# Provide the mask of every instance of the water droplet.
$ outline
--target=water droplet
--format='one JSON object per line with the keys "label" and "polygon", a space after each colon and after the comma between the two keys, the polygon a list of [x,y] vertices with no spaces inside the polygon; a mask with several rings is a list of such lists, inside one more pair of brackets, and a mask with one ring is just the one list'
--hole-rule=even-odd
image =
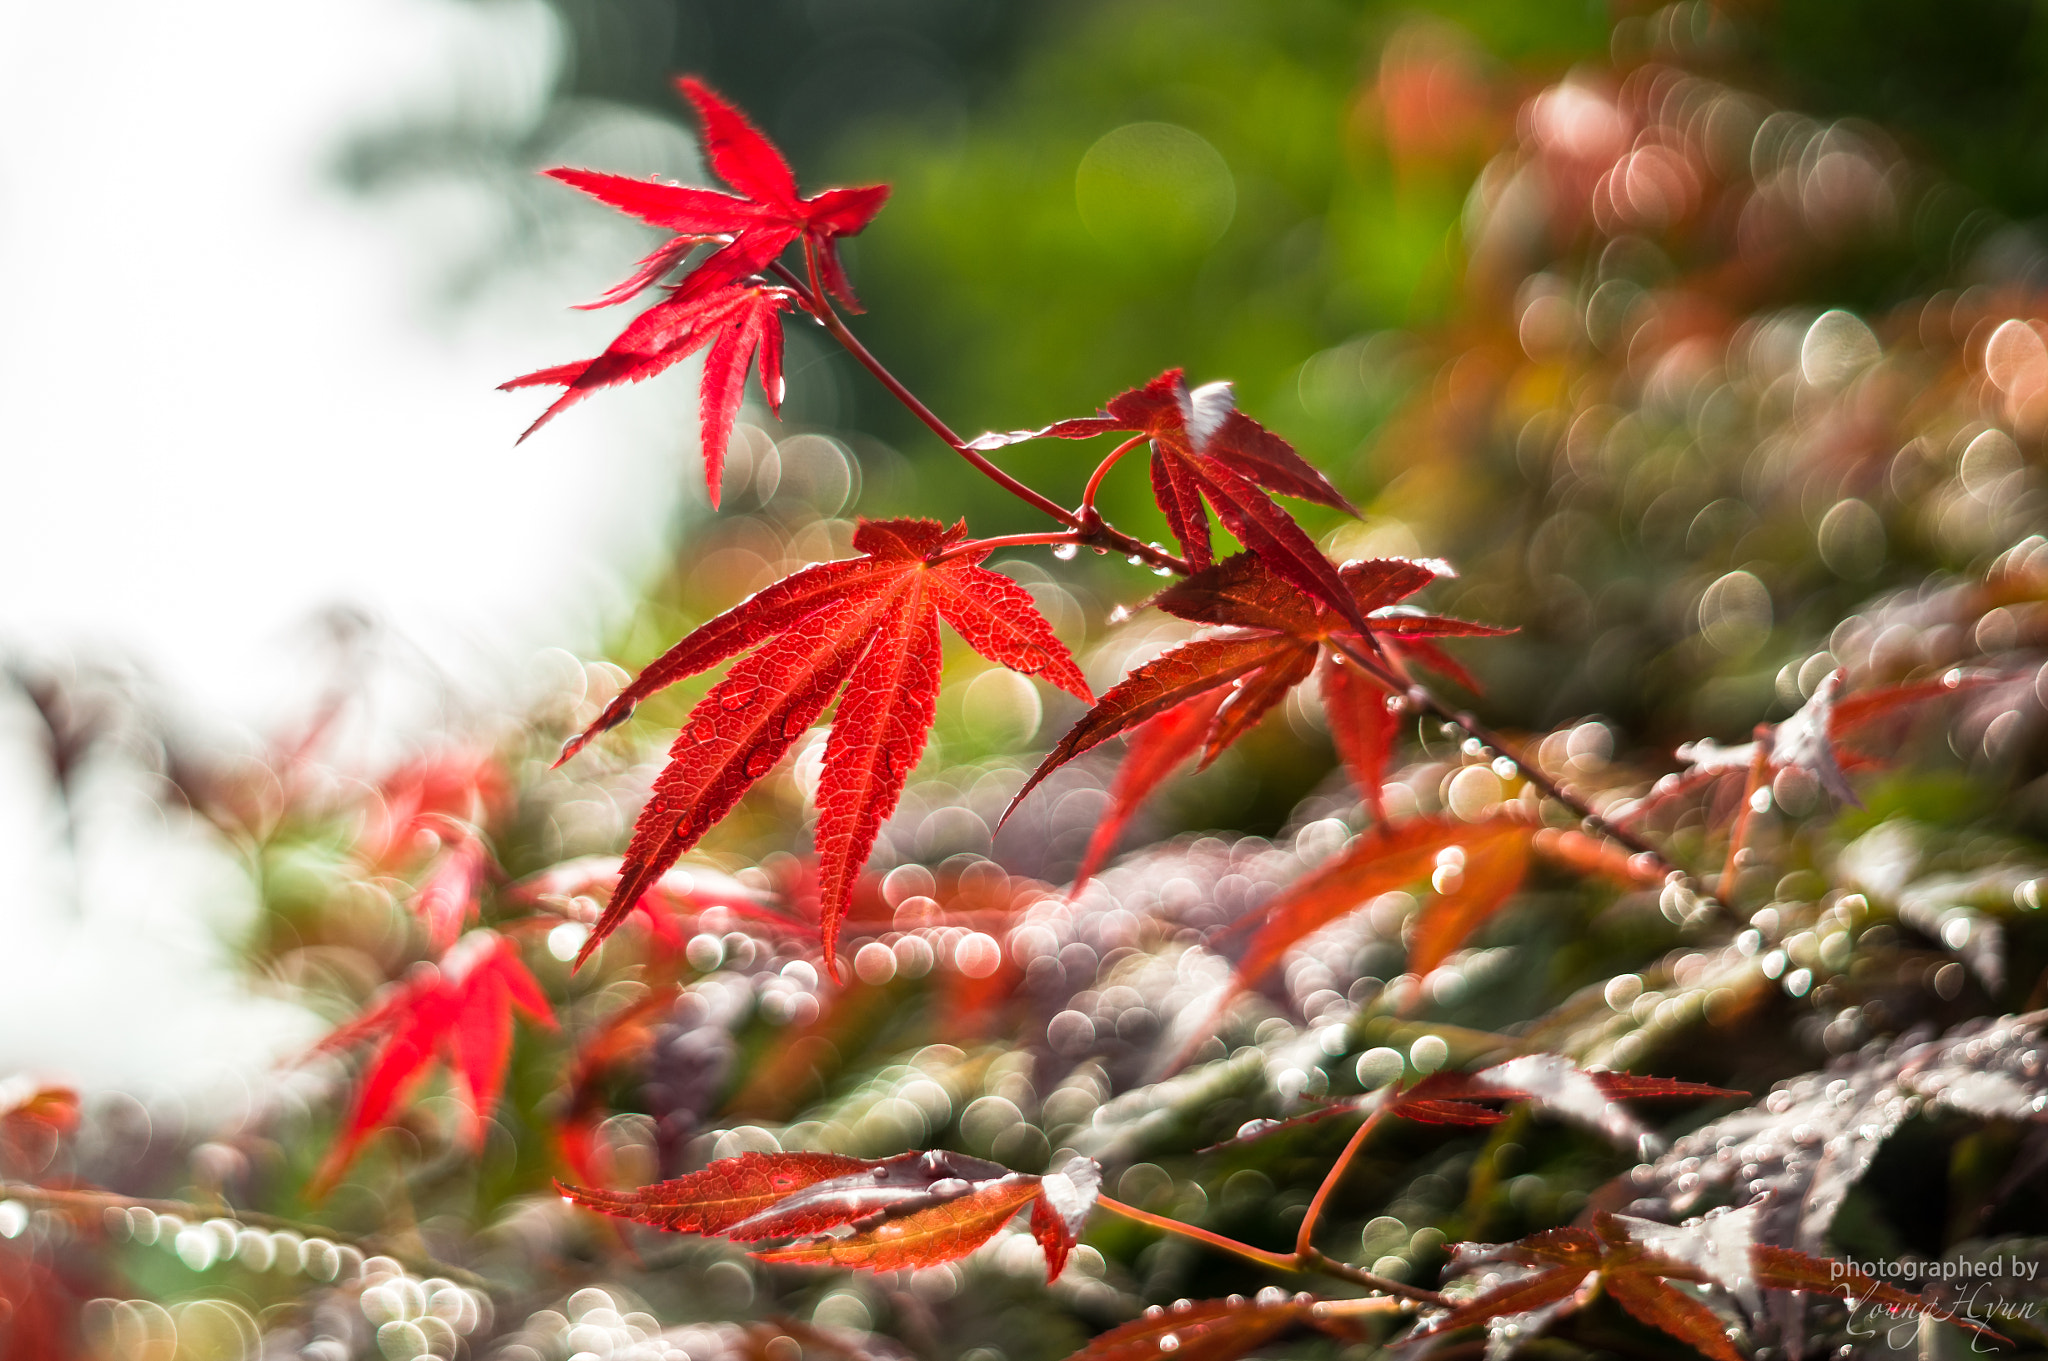
{"label": "water droplet", "polygon": [[1127,556],[1127,562],[1133,565],[1141,565],[1144,561],[1143,555],[1136,553],[1132,553]]}
{"label": "water droplet", "polygon": [[1171,1352],[1177,1350],[1181,1344],[1177,1334],[1167,1333],[1160,1337],[1158,1343],[1159,1349],[1163,1352]]}
{"label": "water droplet", "polygon": [[1113,625],[1123,624],[1131,617],[1131,612],[1128,606],[1120,604],[1112,609],[1108,616],[1108,622]]}
{"label": "water droplet", "polygon": [[1060,543],[1054,547],[1053,554],[1058,560],[1066,561],[1074,559],[1078,552],[1078,545],[1071,543]]}

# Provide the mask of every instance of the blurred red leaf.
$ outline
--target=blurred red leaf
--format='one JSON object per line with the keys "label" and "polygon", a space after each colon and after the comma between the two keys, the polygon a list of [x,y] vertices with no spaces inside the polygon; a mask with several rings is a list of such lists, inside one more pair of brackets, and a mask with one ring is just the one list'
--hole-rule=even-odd
{"label": "blurred red leaf", "polygon": [[25,1361],[64,1361],[86,1355],[79,1338],[79,1298],[58,1275],[12,1244],[0,1243],[0,1357],[21,1358]]}
{"label": "blurred red leaf", "polygon": [[1046,1252],[1049,1280],[1057,1277],[1096,1198],[1101,1169],[1090,1159],[1074,1158],[1059,1172],[1037,1177],[950,1152],[934,1151],[871,1161],[814,1153],[754,1153],[713,1163],[701,1172],[631,1192],[606,1192],[557,1183],[565,1197],[590,1209],[668,1230],[715,1234],[743,1242],[792,1237],[798,1242],[756,1253],[765,1261],[844,1266],[879,1271],[934,1265],[963,1257],[986,1241],[1027,1204],[1033,1207],[1032,1230]]}
{"label": "blurred red leaf", "polygon": [[1324,1314],[1327,1304],[1304,1295],[1246,1300],[1243,1296],[1197,1301],[1183,1300],[1170,1307],[1153,1306],[1142,1316],[1099,1335],[1067,1361],[1153,1361],[1165,1354],[1179,1361],[1230,1361],[1296,1327],[1313,1326],[1347,1340],[1351,1335],[1337,1316]]}
{"label": "blurred red leaf", "polygon": [[1511,898],[1526,874],[1532,828],[1517,821],[1503,818],[1481,825],[1487,831],[1467,837],[1439,852],[1433,882],[1436,891],[1426,899],[1417,917],[1409,952],[1409,969],[1422,976],[1438,966]]}
{"label": "blurred red leaf", "polygon": [[1252,986],[1303,938],[1383,893],[1413,885],[1452,865],[1463,865],[1456,874],[1439,875],[1442,889],[1424,903],[1409,964],[1417,974],[1434,967],[1492,912],[1498,909],[1519,884],[1532,828],[1521,821],[1503,817],[1475,823],[1433,816],[1416,818],[1361,833],[1348,850],[1298,880],[1230,929],[1248,934],[1233,980],[1234,990]]}
{"label": "blurred red leaf", "polygon": [[476,1144],[502,1089],[510,1051],[513,1008],[552,1028],[553,1012],[510,940],[489,931],[474,931],[455,944],[436,965],[421,965],[367,1012],[337,1029],[318,1044],[315,1052],[341,1050],[374,1039],[379,1045],[362,1079],[351,1114],[308,1190],[317,1197],[333,1186],[371,1132],[386,1118],[439,1055],[468,1095],[468,1138]]}
{"label": "blurred red leaf", "polygon": [[464,829],[459,832],[415,892],[409,907],[427,928],[430,947],[437,953],[444,952],[452,945],[466,923],[479,909],[478,897],[492,861],[490,853],[475,832]]}
{"label": "blurred red leaf", "polygon": [[1379,1113],[1429,1124],[1480,1126],[1501,1122],[1508,1104],[1523,1103],[1573,1120],[1625,1145],[1638,1141],[1647,1130],[1616,1103],[1623,1100],[1740,1097],[1747,1093],[1659,1077],[1578,1068],[1562,1055],[1542,1053],[1521,1056],[1474,1072],[1440,1072],[1430,1074],[1405,1087],[1387,1087],[1328,1104],[1291,1119],[1252,1123],[1228,1145],[1261,1137],[1280,1129],[1316,1122],[1351,1112]]}
{"label": "blurred red leaf", "polygon": [[1126,753],[1109,791],[1109,806],[1098,821],[1075,874],[1074,886],[1077,891],[1105,864],[1139,805],[1206,742],[1217,710],[1226,697],[1220,687],[1199,694],[1142,722],[1130,736]]}
{"label": "blurred red leaf", "polygon": [[[75,1089],[58,1086],[31,1087],[0,1108],[0,1173],[30,1177],[40,1173],[49,1163],[63,1137],[76,1131],[80,1122],[80,1099]],[[11,1093],[0,1086],[0,1102],[7,1102]]]}
{"label": "blurred red leaf", "polygon": [[1320,686],[1326,721],[1339,757],[1361,796],[1374,822],[1384,821],[1383,788],[1386,767],[1401,724],[1400,716],[1389,705],[1390,695],[1384,686],[1367,677],[1354,663],[1338,654],[1325,655]]}
{"label": "blurred red leaf", "polygon": [[978,565],[987,550],[963,544],[964,524],[948,529],[927,520],[862,521],[853,540],[862,557],[808,567],[713,620],[679,643],[622,694],[564,754],[570,754],[659,686],[765,642],[736,665],[693,711],[670,749],[670,758],[638,820],[611,901],[578,955],[579,966],[660,877],[787,752],[844,687],[826,748],[817,827],[821,943],[827,972],[838,979],[836,939],[856,878],[920,754],[933,719],[940,674],[938,622],[942,617],[983,654],[1022,673],[1039,675],[1086,700],[1094,698],[1070,654],[1017,583]]}
{"label": "blurred red leaf", "polygon": [[360,857],[377,870],[394,870],[419,858],[425,848],[438,847],[451,826],[480,827],[507,797],[509,787],[504,770],[494,754],[456,751],[435,754],[406,764],[383,779],[365,811],[364,825],[357,839]]}

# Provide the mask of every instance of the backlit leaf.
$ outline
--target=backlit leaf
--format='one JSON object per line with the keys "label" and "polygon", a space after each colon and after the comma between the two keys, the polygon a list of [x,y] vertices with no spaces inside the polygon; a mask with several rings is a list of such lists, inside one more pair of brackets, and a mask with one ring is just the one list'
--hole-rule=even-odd
{"label": "backlit leaf", "polygon": [[947,530],[931,520],[862,521],[853,539],[860,558],[809,566],[689,634],[624,691],[566,752],[571,755],[598,730],[621,721],[636,703],[674,680],[747,651],[687,718],[636,824],[611,901],[578,955],[579,965],[674,863],[788,752],[844,687],[827,745],[819,793],[818,853],[821,938],[826,968],[837,979],[837,930],[879,828],[894,809],[932,723],[939,681],[938,620],[946,618],[983,655],[1093,700],[1079,669],[1020,586],[979,565],[985,549],[963,549],[964,524]]}
{"label": "backlit leaf", "polygon": [[[1046,1251],[1049,1280],[1058,1275],[1095,1200],[1101,1170],[1089,1159],[1074,1158],[1060,1171],[1043,1177],[1015,1172],[985,1161],[940,1150],[872,1161],[827,1154],[758,1152],[716,1162],[700,1172],[626,1193],[560,1185],[563,1195],[590,1209],[668,1230],[719,1234],[739,1242],[794,1237],[800,1241],[756,1253],[765,1261],[852,1267],[878,1271],[939,1264],[967,1255],[992,1237],[1013,1216],[1030,1205],[1033,1231]],[[851,1227],[850,1235],[826,1232]]]}

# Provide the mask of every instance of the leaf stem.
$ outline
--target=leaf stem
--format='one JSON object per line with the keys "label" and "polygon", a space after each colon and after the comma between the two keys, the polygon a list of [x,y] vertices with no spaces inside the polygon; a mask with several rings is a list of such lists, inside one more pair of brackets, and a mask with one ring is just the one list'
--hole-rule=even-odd
{"label": "leaf stem", "polygon": [[1338,1156],[1315,1193],[1305,1213],[1296,1238],[1296,1256],[1304,1258],[1314,1250],[1312,1240],[1314,1230],[1326,1202],[1353,1159],[1383,1114],[1384,1107],[1373,1111],[1357,1128]]}
{"label": "leaf stem", "polygon": [[1070,528],[1078,528],[1080,518],[1001,469],[970,447],[883,365],[852,332],[822,292],[814,287],[817,276],[815,244],[807,238],[803,249],[814,286],[806,289],[779,263],[773,268],[800,291],[801,301],[833,338],[880,382],[887,391],[961,457],[1006,490]]}
{"label": "leaf stem", "polygon": [[1083,494],[1081,512],[1084,517],[1093,511],[1100,486],[1107,473],[1128,453],[1149,439],[1149,435],[1141,433],[1125,441],[1110,452],[1101,462],[1091,475]]}
{"label": "leaf stem", "polygon": [[[1068,510],[1001,469],[965,441],[888,370],[854,334],[821,291],[807,285],[778,261],[769,268],[798,292],[801,303],[829,334],[908,410],[961,457],[1001,487],[1058,522],[1084,534],[1083,543],[1137,557],[1153,566],[1188,576],[1192,569],[1181,559],[1110,526],[1096,516]],[[807,240],[804,248],[815,281],[815,246]]]}
{"label": "leaf stem", "polygon": [[1331,1259],[1313,1248],[1291,1254],[1270,1252],[1200,1228],[1119,1202],[1105,1195],[1098,1195],[1096,1203],[1103,1209],[1145,1225],[1182,1236],[1270,1268],[1295,1272],[1316,1271],[1386,1294],[1440,1306],[1449,1303],[1441,1294],[1370,1273]]}
{"label": "leaf stem", "polygon": [[345,1243],[371,1254],[390,1257],[413,1274],[427,1277],[438,1276],[463,1286],[502,1296],[511,1293],[508,1286],[451,1263],[397,1248],[376,1236],[354,1237],[317,1224],[223,1205],[209,1206],[187,1201],[133,1197],[106,1192],[48,1188],[26,1182],[0,1181],[0,1200],[16,1200],[26,1205],[69,1210],[146,1209],[156,1214],[173,1215],[194,1224],[218,1217],[252,1227],[293,1232],[307,1238],[320,1238]]}
{"label": "leaf stem", "polygon": [[1769,725],[1758,725],[1754,734],[1755,754],[1750,766],[1743,794],[1731,830],[1724,865],[1717,883],[1717,893],[1725,902],[1734,890],[1740,859],[1754,811],[1753,799],[1768,777],[1772,753],[1772,731]]}
{"label": "leaf stem", "polygon": [[934,566],[973,553],[991,550],[998,547],[1042,545],[1077,545],[1082,541],[1079,531],[1053,533],[1004,535],[966,541],[956,545],[927,560],[927,566]]}

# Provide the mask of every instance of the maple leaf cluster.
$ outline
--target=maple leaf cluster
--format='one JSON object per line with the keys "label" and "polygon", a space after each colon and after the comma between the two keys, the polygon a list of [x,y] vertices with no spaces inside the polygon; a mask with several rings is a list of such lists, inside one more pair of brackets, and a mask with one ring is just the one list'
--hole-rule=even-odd
{"label": "maple leaf cluster", "polygon": [[[838,309],[859,310],[837,248],[884,206],[883,185],[802,195],[782,154],[714,91],[684,78],[718,190],[561,168],[554,178],[671,234],[594,307],[660,294],[600,355],[506,383],[563,389],[532,431],[593,392],[703,355],[699,426],[714,507],[750,371],[779,409],[785,320],[821,325],[960,455],[1061,526],[987,541],[930,519],[866,518],[849,527],[852,556],[805,564],[692,630],[627,684],[562,748],[558,768],[674,683],[723,668],[679,727],[621,855],[583,854],[549,813],[591,790],[518,754],[463,751],[402,766],[351,810],[346,863],[399,909],[380,939],[308,910],[289,930],[369,1002],[314,1050],[361,1056],[361,1072],[304,1197],[319,1203],[384,1128],[445,1068],[461,1147],[479,1167],[493,1115],[517,1103],[518,1178],[602,1219],[516,1204],[494,1231],[545,1243],[553,1280],[585,1249],[698,1287],[695,1258],[646,1253],[633,1225],[746,1245],[759,1262],[882,1274],[848,1330],[778,1318],[678,1338],[603,1290],[581,1289],[497,1341],[537,1353],[783,1356],[785,1339],[831,1355],[876,1353],[871,1303],[914,1327],[969,1254],[1017,1275],[1020,1257],[1101,1333],[1077,1358],[1229,1360],[1296,1331],[1421,1353],[1474,1329],[1498,1357],[1601,1300],[1714,1361],[1775,1340],[1799,1350],[1806,1295],[1981,1324],[1820,1256],[1848,1193],[1915,1111],[1939,1111],[2023,1130],[2027,1149],[1992,1200],[2025,1186],[2047,1100],[2040,1013],[1873,1042],[1667,1144],[1626,1102],[1735,1103],[1752,1075],[1713,1054],[1670,1066],[1716,1083],[1628,1072],[1674,1033],[1762,1034],[1773,1059],[1814,1038],[1839,1053],[1881,1022],[1869,961],[1917,1007],[2007,985],[2007,918],[2040,906],[2042,875],[2008,860],[1922,874],[1875,829],[1846,849],[1828,840],[1829,819],[1870,793],[1917,714],[1954,699],[1965,748],[1986,751],[2037,685],[2024,638],[2048,585],[2048,544],[2015,543],[1982,583],[1877,602],[1777,684],[1790,715],[1740,744],[1615,753],[1599,719],[1524,738],[1493,733],[1430,686],[1479,687],[1443,643],[1510,632],[1414,603],[1455,575],[1444,561],[1327,553],[1276,497],[1356,513],[1336,484],[1236,405],[1232,387],[1168,372],[1048,427],[958,439],[853,339]],[[452,1265],[364,1254],[444,1242],[449,1217],[412,1212],[453,1162],[411,1170],[380,1235],[352,1248],[235,1220],[266,1149],[236,1135],[193,1151],[194,1205],[130,1204],[69,1173],[81,1103],[67,1088],[24,1087],[0,1105],[0,1177],[33,1202],[1,1201],[0,1298],[0,1350],[61,1355],[76,1331],[79,1290],[43,1265],[48,1244],[92,1233],[171,1250],[193,1272],[225,1260],[317,1278],[330,1293],[304,1315],[368,1320],[385,1355],[450,1354],[489,1314]],[[1032,771],[976,790],[987,824],[1108,769],[1097,749],[1124,740],[1070,883],[1037,883],[971,855],[866,872],[914,781],[939,710],[943,623],[978,655],[1089,706]],[[1297,694],[1321,717],[1351,790],[1319,789],[1280,840],[1203,838],[1110,863],[1139,810],[1188,762],[1207,767]],[[1608,123],[1664,127],[1642,91],[1574,106],[1596,137],[1553,138],[1565,90],[1532,107],[1525,159],[1576,231],[1652,230],[1643,185],[1662,185],[1670,225],[1706,221],[1691,131],[1630,148]],[[1143,603],[1194,633],[1130,668],[1100,695],[1023,584],[987,565],[1000,547],[1114,550],[1181,578]],[[713,866],[705,838],[823,724],[811,855]],[[1166,1233],[1293,1284],[1316,1272],[1352,1297],[1264,1289],[1139,1313],[1132,1234]],[[1263,1245],[1282,1198],[1264,1173],[1254,1232],[1231,1239],[1233,1172],[1213,1205],[1182,1160],[1280,1175],[1340,1117],[1359,1121],[1302,1210],[1292,1253]],[[1071,511],[1031,491],[987,459],[1026,441],[1118,438]],[[1577,1211],[1534,1176],[1497,1195],[1509,1150],[1546,1116],[1587,1131]],[[1094,503],[1102,480],[1139,445],[1176,555],[1109,526]],[[1381,1194],[1398,1161],[1367,1141],[1396,1122],[1407,1145],[1495,1130],[1485,1147],[1410,1165],[1403,1197]],[[1647,939],[1669,926],[1671,951],[1595,975],[1584,959],[1623,929]],[[553,1037],[521,1051],[561,1070],[539,1098],[509,1080],[518,1015]],[[1486,992],[1559,996],[1550,1012],[1503,1026]],[[1454,748],[1399,769],[1417,721],[1442,722]],[[1446,1244],[1437,1222],[1476,1235],[1512,1211],[1516,1242]],[[1374,1204],[1389,1210],[1358,1232],[1358,1265],[1329,1228]],[[1909,668],[1879,664],[1900,632],[1934,635]],[[1453,1279],[1442,1294],[1412,1276],[1448,1245]],[[2013,361],[1988,379],[2019,421]],[[1384,1219],[1398,1227],[1402,1253],[1370,1252]],[[1462,1211],[1431,1201],[1458,1181]]]}
{"label": "maple leaf cluster", "polygon": [[887,186],[830,190],[806,199],[798,194],[793,173],[779,152],[739,111],[695,79],[682,78],[677,86],[700,115],[706,159],[734,193],[564,168],[548,174],[673,235],[592,306],[610,306],[633,299],[684,264],[693,248],[716,241],[719,247],[666,288],[669,296],[643,313],[597,358],[538,370],[503,384],[504,389],[558,385],[566,390],[528,429],[526,435],[600,388],[649,378],[701,350],[706,351],[700,398],[701,439],[710,502],[718,504],[723,466],[749,369],[758,362],[761,385],[771,409],[779,409],[783,394],[781,313],[796,303],[797,293],[759,277],[794,242],[813,255],[826,288],[848,306],[856,302],[837,252],[837,241],[862,231],[888,198]]}

